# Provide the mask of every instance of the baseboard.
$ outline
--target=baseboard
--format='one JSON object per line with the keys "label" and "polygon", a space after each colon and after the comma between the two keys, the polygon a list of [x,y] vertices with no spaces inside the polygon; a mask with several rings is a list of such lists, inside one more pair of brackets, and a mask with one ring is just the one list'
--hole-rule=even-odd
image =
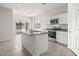
{"label": "baseboard", "polygon": [[11,41],[7,39],[8,40],[0,40],[0,42]]}
{"label": "baseboard", "polygon": [[64,43],[57,42],[57,43],[66,47],[67,47],[67,44],[62,44]]}
{"label": "baseboard", "polygon": [[67,45],[56,41],[53,41],[49,40],[49,41],[62,45],[66,47],[67,47]]}
{"label": "baseboard", "polygon": [[69,48],[68,48],[76,57],[77,55],[77,54]]}

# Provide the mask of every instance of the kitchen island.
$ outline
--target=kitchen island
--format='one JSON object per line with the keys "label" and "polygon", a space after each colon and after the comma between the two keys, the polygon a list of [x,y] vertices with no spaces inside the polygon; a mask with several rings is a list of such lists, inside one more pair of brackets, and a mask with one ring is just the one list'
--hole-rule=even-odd
{"label": "kitchen island", "polygon": [[35,32],[31,34],[29,34],[23,33],[22,36],[22,44],[25,48],[26,49],[34,56],[37,56],[45,52],[46,50],[47,52],[48,46],[48,32]]}

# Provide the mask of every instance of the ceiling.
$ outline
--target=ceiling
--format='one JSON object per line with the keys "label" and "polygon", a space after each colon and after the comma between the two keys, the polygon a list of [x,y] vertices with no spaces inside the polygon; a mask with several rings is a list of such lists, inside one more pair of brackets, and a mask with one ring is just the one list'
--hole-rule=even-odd
{"label": "ceiling", "polygon": [[60,10],[63,8],[67,9],[65,8],[67,8],[67,4],[65,3],[48,3],[44,4],[40,3],[0,3],[0,7],[4,7],[9,8],[13,10],[13,14],[15,15],[28,16],[28,17],[35,16],[40,14],[44,14],[44,13],[52,11],[50,12],[52,12],[57,9],[61,9]]}

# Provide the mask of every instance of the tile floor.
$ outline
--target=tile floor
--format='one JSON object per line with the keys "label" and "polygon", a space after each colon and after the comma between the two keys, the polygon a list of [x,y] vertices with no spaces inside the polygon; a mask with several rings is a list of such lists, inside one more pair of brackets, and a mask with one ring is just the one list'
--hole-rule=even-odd
{"label": "tile floor", "polygon": [[[25,49],[24,48],[23,46],[22,48],[21,41],[21,34],[17,35],[16,36],[16,40],[11,40],[0,42],[0,56],[31,56],[31,54]],[[47,51],[44,53],[40,55],[42,56],[75,56],[75,54],[67,48],[62,45],[52,42],[49,41],[49,47]]]}

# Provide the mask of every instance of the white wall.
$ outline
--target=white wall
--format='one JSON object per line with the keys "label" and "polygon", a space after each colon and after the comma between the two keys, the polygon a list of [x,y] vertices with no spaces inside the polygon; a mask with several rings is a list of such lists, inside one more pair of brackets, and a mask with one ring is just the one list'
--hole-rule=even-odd
{"label": "white wall", "polygon": [[0,41],[11,40],[12,38],[12,33],[13,35],[12,30],[13,32],[12,28],[12,24],[13,16],[12,18],[13,14],[12,16],[12,10],[7,8],[4,8],[0,7]]}
{"label": "white wall", "polygon": [[26,23],[26,22],[30,23],[30,17],[24,16],[22,16],[14,15],[14,19],[16,22],[20,22],[21,20],[22,23]]}
{"label": "white wall", "polygon": [[[50,22],[49,20],[50,16],[58,15],[63,13],[67,13],[67,7],[65,8],[58,8],[55,10],[50,11],[46,13],[38,15],[39,17],[40,15],[41,21],[41,29],[47,28],[47,27]],[[33,21],[32,20],[32,22],[33,22]]]}

